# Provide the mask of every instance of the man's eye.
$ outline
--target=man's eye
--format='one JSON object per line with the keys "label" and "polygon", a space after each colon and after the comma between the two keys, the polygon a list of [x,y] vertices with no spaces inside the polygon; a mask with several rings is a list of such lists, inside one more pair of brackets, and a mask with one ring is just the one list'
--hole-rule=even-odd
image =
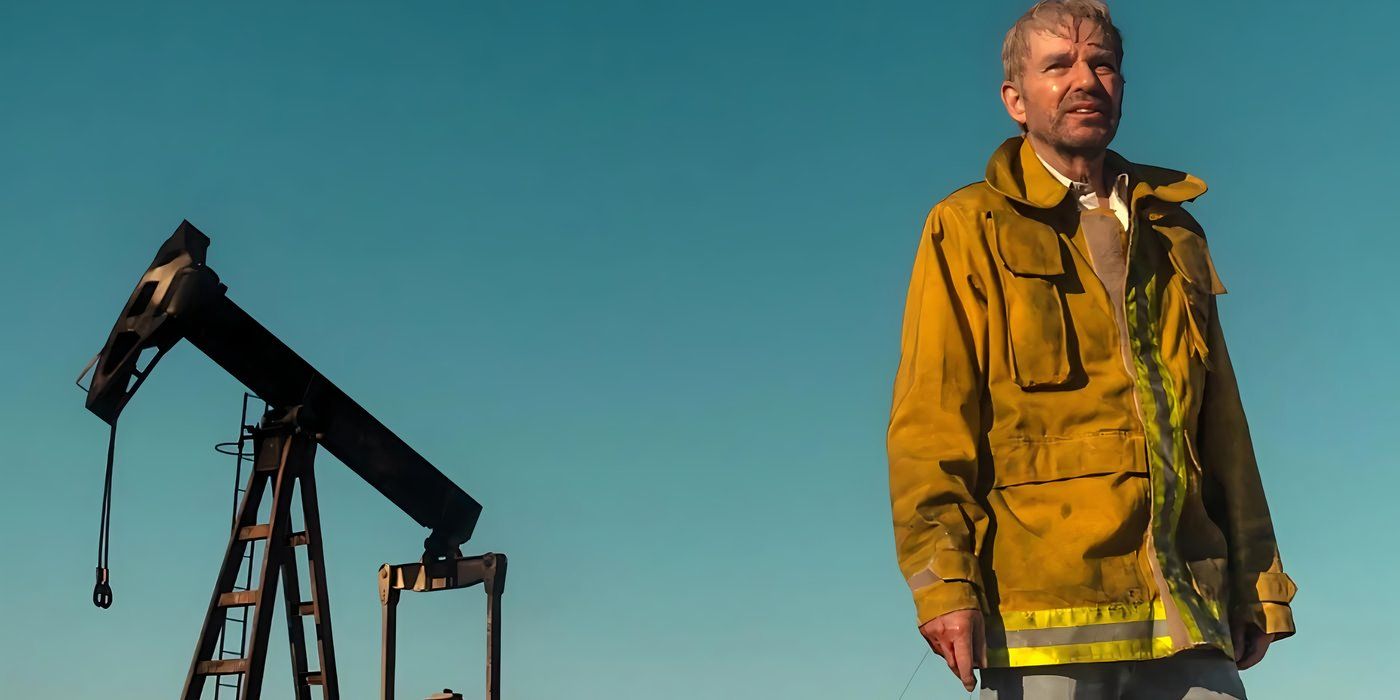
{"label": "man's eye", "polygon": [[1101,73],[1113,73],[1117,72],[1116,66],[1111,64],[1099,64],[1096,68],[1097,71]]}

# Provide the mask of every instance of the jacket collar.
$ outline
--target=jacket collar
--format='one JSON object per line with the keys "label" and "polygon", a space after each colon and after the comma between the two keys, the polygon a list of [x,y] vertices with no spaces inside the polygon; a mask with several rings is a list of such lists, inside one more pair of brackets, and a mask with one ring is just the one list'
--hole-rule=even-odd
{"label": "jacket collar", "polygon": [[[1069,189],[1050,173],[1037,156],[1026,138],[1018,136],[1006,140],[991,157],[986,168],[986,182],[997,192],[1015,201],[1042,209],[1054,208],[1063,201]],[[1110,149],[1105,155],[1105,166],[1114,171],[1128,173],[1131,190],[1130,205],[1135,211],[1138,200],[1146,196],[1173,203],[1191,201],[1205,192],[1208,186],[1200,179],[1185,172],[1132,163]]]}

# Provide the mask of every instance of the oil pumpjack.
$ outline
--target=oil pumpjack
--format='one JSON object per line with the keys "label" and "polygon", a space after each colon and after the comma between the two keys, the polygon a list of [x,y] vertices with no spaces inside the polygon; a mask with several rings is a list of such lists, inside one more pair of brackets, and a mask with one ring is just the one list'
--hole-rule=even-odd
{"label": "oil pumpjack", "polygon": [[[106,558],[116,426],[121,412],[164,354],[184,338],[268,405],[259,422],[244,429],[253,444],[251,470],[237,500],[231,533],[184,685],[183,700],[199,700],[207,679],[232,677],[240,700],[260,698],[268,639],[280,580],[292,658],[295,698],[310,700],[313,686],[328,700],[339,698],[313,464],[316,448],[323,447],[423,527],[429,528],[420,562],[382,566],[378,574],[383,620],[381,698],[394,698],[396,607],[401,591],[439,591],[483,584],[487,597],[486,697],[491,700],[500,698],[500,612],[507,558],[499,552],[464,558],[459,547],[470,538],[482,509],[480,504],[228,298],[226,286],[205,262],[210,239],[185,220],[163,244],[129,298],[100,353],[84,368],[78,384],[92,370],[85,407],[111,426],[94,603],[104,609],[113,603]],[[246,646],[238,659],[215,654],[222,634],[228,634],[227,612],[236,608],[244,611]],[[320,668],[311,670],[303,617],[312,622]],[[301,595],[297,558],[299,547],[307,560],[309,601]],[[293,499],[300,493],[302,529],[293,526]],[[246,567],[248,585],[237,586],[238,573]],[[262,562],[253,562],[254,545],[262,545]],[[270,507],[261,508],[270,486]]]}

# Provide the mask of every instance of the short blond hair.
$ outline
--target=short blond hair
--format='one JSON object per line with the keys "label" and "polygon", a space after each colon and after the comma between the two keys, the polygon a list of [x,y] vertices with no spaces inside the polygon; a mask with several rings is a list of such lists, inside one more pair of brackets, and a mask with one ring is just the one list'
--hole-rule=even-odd
{"label": "short blond hair", "polygon": [[1061,28],[1073,25],[1075,20],[1086,20],[1094,23],[1101,28],[1108,46],[1113,50],[1120,64],[1123,57],[1123,44],[1121,32],[1112,22],[1108,6],[1101,0],[1040,0],[1015,22],[1007,34],[1003,45],[1002,56],[1005,80],[1013,82],[1019,80],[1024,70],[1029,53],[1029,35],[1031,31],[1039,31],[1062,37]]}

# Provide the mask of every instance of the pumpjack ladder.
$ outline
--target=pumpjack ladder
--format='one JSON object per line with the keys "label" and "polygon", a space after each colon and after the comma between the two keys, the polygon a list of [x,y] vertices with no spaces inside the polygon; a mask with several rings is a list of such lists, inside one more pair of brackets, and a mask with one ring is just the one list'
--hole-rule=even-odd
{"label": "pumpjack ladder", "polygon": [[[235,457],[235,477],[233,481],[233,494],[230,512],[230,526],[235,530],[238,526],[238,519],[242,496],[246,492],[243,471],[244,466],[253,462],[253,456],[249,447],[255,425],[249,423],[248,411],[250,399],[257,399],[251,394],[244,391],[238,425],[238,440],[215,445],[216,451]],[[218,660],[245,658],[247,646],[247,637],[250,609],[245,606],[226,609],[218,642]],[[255,557],[255,546],[247,546],[240,560],[240,571],[236,578],[235,591],[251,591]],[[222,700],[224,690],[230,691],[232,698],[237,699],[242,689],[242,674],[231,674],[216,678],[213,700]],[[268,413],[264,402],[259,415]]]}
{"label": "pumpjack ladder", "polygon": [[[321,686],[324,700],[339,699],[313,464],[316,439],[295,426],[295,408],[280,415],[270,413],[253,432],[254,461],[204,621],[182,695],[185,700],[200,700],[205,681],[212,676],[239,675],[240,700],[257,700],[260,696],[276,592],[280,578],[290,646],[295,696],[298,700],[310,700],[312,686]],[[251,608],[251,628],[243,658],[214,658],[228,608]],[[238,590],[236,583],[246,552],[256,541],[264,544],[256,588]],[[321,668],[310,670],[303,617],[311,617]],[[305,547],[311,600],[301,599],[296,549]],[[292,505],[295,492],[299,492],[304,530],[292,531]],[[273,494],[268,523],[257,522],[262,499],[269,486]]]}

